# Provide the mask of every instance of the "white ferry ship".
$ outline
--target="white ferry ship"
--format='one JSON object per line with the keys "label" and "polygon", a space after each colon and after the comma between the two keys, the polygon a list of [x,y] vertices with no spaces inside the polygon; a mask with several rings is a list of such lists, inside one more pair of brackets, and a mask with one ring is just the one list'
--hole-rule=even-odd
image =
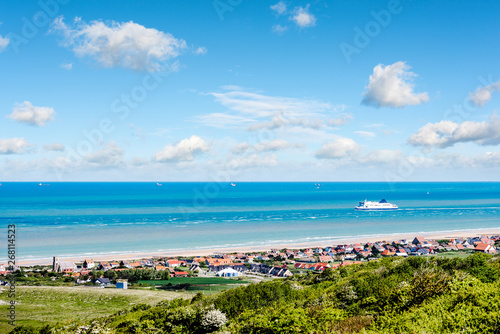
{"label": "white ferry ship", "polygon": [[384,199],[382,199],[382,200],[378,202],[370,201],[365,200],[364,202],[359,202],[359,205],[354,209],[357,210],[397,210],[398,206],[394,204],[390,203],[389,203]]}

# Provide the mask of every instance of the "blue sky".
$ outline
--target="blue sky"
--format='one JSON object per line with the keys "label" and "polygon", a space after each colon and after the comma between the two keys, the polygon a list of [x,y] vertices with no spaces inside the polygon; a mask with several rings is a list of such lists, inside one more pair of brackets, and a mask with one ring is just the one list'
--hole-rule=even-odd
{"label": "blue sky", "polygon": [[199,1],[131,1],[119,2],[49,0],[0,3],[0,181],[338,181],[499,180],[500,121],[495,111],[500,101],[499,2],[441,1],[263,1],[233,0]]}

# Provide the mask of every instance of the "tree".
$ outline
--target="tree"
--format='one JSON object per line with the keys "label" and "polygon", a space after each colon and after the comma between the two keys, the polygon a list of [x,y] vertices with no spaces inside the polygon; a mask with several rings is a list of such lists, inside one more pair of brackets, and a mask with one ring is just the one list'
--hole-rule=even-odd
{"label": "tree", "polygon": [[104,277],[109,278],[111,280],[115,280],[117,276],[117,273],[113,270],[108,270],[104,273]]}

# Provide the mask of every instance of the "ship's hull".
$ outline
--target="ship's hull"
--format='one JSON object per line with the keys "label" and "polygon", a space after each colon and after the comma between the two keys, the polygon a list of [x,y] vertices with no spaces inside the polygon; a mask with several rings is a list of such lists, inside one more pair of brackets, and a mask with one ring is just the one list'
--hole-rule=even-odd
{"label": "ship's hull", "polygon": [[398,210],[397,206],[396,208],[361,208],[355,207],[355,210],[366,211],[385,211]]}

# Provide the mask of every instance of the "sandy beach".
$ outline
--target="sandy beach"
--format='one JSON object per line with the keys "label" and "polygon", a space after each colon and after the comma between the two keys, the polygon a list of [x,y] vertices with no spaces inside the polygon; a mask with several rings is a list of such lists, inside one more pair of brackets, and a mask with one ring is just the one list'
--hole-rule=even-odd
{"label": "sandy beach", "polygon": [[[223,253],[265,252],[271,249],[299,249],[331,246],[343,244],[363,243],[381,241],[390,242],[403,239],[412,239],[417,236],[432,240],[473,237],[484,235],[500,235],[500,228],[473,230],[425,232],[410,234],[392,234],[338,239],[333,237],[329,240],[314,243],[274,244],[261,245],[253,247],[217,248],[198,250],[183,250],[168,252],[135,253],[129,254],[104,254],[93,257],[92,259],[98,262],[102,261],[143,259],[171,257],[182,257],[205,256],[213,255]],[[21,259],[17,261],[18,265],[24,266],[43,265],[48,265],[52,264],[52,258],[28,260]],[[64,257],[59,257],[59,260],[70,261],[78,263],[90,258],[83,255],[82,256]]]}

